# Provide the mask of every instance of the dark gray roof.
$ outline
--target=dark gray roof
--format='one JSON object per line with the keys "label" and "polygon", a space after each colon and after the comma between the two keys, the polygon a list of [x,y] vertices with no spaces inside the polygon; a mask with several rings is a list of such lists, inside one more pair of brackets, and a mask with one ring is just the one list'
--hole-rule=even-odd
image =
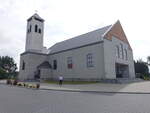
{"label": "dark gray roof", "polygon": [[74,48],[80,47],[86,45],[98,42],[102,40],[102,35],[112,26],[110,25],[105,27],[104,27],[97,30],[93,31],[87,33],[73,38],[57,43],[51,47],[49,49],[49,54],[57,53],[58,52],[71,49]]}
{"label": "dark gray roof", "polygon": [[26,20],[30,21],[32,18],[33,16],[35,20],[36,19],[43,22],[44,20],[44,19],[40,17],[36,12],[34,15],[33,15],[28,19]]}
{"label": "dark gray roof", "polygon": [[48,61],[45,61],[38,66],[36,67],[39,68],[51,68],[52,67],[49,63]]}

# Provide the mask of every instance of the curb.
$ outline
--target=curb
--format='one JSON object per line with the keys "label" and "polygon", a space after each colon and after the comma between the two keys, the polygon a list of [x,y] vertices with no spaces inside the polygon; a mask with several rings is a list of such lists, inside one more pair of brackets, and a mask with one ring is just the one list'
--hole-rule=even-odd
{"label": "curb", "polygon": [[[84,90],[78,90],[68,89],[70,90],[64,89],[52,89],[44,88],[40,88],[36,90],[41,90],[54,91],[58,91],[71,92],[79,92],[83,93],[81,92],[86,93],[98,93],[101,94],[99,93],[104,94],[150,94],[150,92],[122,92],[108,91],[98,91]],[[0,83],[2,85],[6,85],[4,83]],[[25,87],[21,87],[19,88],[23,88]],[[28,89],[27,87],[26,89]],[[31,87],[31,89],[32,89],[32,88]]]}
{"label": "curb", "polygon": [[79,92],[92,93],[97,93],[110,94],[150,94],[150,92],[120,92],[106,91],[96,91],[82,90],[72,90],[58,89],[51,89],[43,88],[39,88],[39,90],[45,90],[50,91],[48,90],[54,91],[58,91],[71,92]]}

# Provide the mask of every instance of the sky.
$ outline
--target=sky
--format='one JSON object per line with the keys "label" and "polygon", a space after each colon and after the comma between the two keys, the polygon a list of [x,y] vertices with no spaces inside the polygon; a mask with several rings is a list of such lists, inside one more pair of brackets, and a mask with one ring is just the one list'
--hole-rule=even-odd
{"label": "sky", "polygon": [[27,19],[31,16],[36,12],[45,20],[44,37],[44,46],[48,47],[48,48],[56,43],[85,33],[90,31],[95,30],[107,25],[113,24],[119,19],[125,32],[133,51],[135,61],[142,58],[145,62],[148,55],[150,57],[150,28],[149,30],[150,22],[150,6],[149,0],[0,0],[0,56],[4,56],[6,55],[10,56],[14,58],[16,63],[19,65],[20,54],[25,51],[26,27],[27,23]]}

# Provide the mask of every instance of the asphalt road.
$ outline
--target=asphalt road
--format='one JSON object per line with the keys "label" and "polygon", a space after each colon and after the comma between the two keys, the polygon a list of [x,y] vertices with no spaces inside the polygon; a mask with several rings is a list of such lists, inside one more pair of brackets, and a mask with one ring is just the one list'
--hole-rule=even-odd
{"label": "asphalt road", "polygon": [[0,113],[150,113],[150,95],[148,94],[118,94],[94,93],[90,93],[70,92],[56,91],[36,90],[22,88],[3,85],[0,85]]}

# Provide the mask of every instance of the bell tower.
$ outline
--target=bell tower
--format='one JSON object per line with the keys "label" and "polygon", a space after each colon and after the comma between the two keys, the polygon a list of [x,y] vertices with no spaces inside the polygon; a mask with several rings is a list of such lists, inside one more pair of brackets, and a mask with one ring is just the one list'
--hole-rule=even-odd
{"label": "bell tower", "polygon": [[36,13],[28,19],[27,20],[27,25],[26,38],[26,42],[25,49],[26,53],[28,51],[32,52],[36,52],[41,53],[43,49],[43,43],[44,27],[44,19],[43,19]]}

